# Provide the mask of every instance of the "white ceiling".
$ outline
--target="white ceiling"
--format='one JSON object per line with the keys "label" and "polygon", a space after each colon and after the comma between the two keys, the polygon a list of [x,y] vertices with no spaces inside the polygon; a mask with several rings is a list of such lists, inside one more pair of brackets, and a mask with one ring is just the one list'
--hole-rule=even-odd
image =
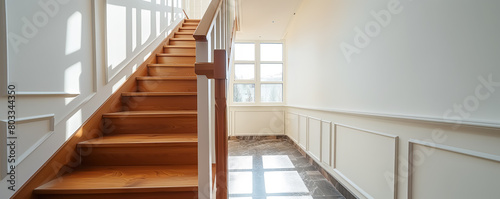
{"label": "white ceiling", "polygon": [[283,38],[289,23],[302,0],[240,0],[240,31],[237,32],[236,39],[241,41],[242,40],[279,40]]}

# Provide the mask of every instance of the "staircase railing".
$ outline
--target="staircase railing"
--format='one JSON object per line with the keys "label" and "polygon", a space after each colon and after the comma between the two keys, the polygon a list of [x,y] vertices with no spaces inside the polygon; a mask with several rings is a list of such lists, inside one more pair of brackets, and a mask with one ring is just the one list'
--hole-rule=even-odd
{"label": "staircase railing", "polygon": [[215,150],[215,164],[216,162],[215,182],[216,198],[221,199],[227,199],[228,193],[227,187],[228,183],[228,162],[228,153],[227,110],[226,106],[227,102],[227,81],[230,67],[229,66],[233,43],[234,38],[234,34],[237,28],[236,23],[237,16],[235,0],[212,0],[194,34],[196,42],[196,60],[195,69],[198,79],[197,83],[198,101],[198,189],[198,195],[200,199],[213,198],[212,174],[213,154]]}

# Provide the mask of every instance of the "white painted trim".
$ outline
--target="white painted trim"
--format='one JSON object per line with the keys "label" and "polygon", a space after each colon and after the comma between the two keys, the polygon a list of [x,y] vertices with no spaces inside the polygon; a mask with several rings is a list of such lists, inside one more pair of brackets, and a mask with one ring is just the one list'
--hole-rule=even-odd
{"label": "white painted trim", "polygon": [[[20,118],[16,119],[16,124],[22,124],[34,122],[38,121],[49,120],[50,124],[49,129],[50,131],[54,131],[55,114],[47,114],[45,115],[32,116],[28,117]],[[6,123],[7,122],[6,120],[2,120],[2,122]]]}
{"label": "white painted trim", "polygon": [[[285,117],[285,124],[284,122],[285,130],[285,135],[289,136],[287,137],[289,138],[296,143],[298,143],[298,136],[297,139],[293,138],[290,133],[287,132],[287,128],[286,126],[290,125],[291,127],[291,124],[286,122],[291,120],[288,118],[290,117]],[[297,120],[299,120],[299,116],[300,117],[298,113],[291,112],[285,111],[284,110],[285,115],[293,115],[297,116]],[[297,121],[297,132],[299,135],[299,121]]]}
{"label": "white painted trim", "polygon": [[394,140],[394,152],[393,156],[394,160],[393,165],[394,163],[394,169],[393,173],[394,177],[393,188],[393,199],[397,199],[397,191],[398,183],[397,179],[398,173],[398,168],[399,140],[399,136],[368,130],[364,129],[336,123],[335,126],[335,144],[334,148],[335,152],[334,166],[334,170],[338,170],[336,167],[336,162],[337,162],[336,158],[336,154],[337,148],[336,150],[337,144],[337,126],[338,126],[355,130],[380,136],[384,137],[391,138]]}
{"label": "white painted trim", "polygon": [[495,155],[476,151],[450,146],[439,144],[431,143],[429,142],[412,139],[411,140],[410,138],[409,143],[414,144],[416,144],[433,148],[435,148],[451,152],[458,153],[464,155],[475,157],[487,160],[498,162],[500,163],[500,156]]}
{"label": "white painted trim", "polygon": [[291,108],[295,108],[309,110],[320,111],[334,113],[350,114],[355,115],[375,117],[380,117],[393,119],[408,120],[418,121],[423,122],[440,123],[454,125],[460,125],[476,127],[493,128],[500,128],[500,123],[493,123],[486,121],[474,121],[470,120],[458,121],[440,118],[432,117],[426,117],[410,115],[401,115],[393,114],[377,113],[371,112],[355,111],[335,109],[315,108],[311,107],[297,106],[291,106],[287,105],[286,107]]}
{"label": "white painted trim", "polygon": [[[249,134],[240,134],[236,135],[236,126],[234,123],[236,120],[236,113],[250,113],[255,112],[274,113],[280,113],[281,111],[283,119],[285,120],[285,116],[284,115],[286,111],[284,110],[233,110],[229,112],[232,113],[232,117],[229,123],[232,128],[233,126],[233,131],[232,133],[236,136],[251,136],[256,135],[251,133]],[[272,134],[256,134],[259,135],[286,135],[285,128],[285,123],[283,123],[283,128],[281,129],[282,133],[277,133],[273,132]]]}
{"label": "white painted trim", "polygon": [[38,91],[32,92],[20,91],[15,93],[17,94],[15,95],[22,96],[51,96],[68,97],[76,97],[80,95],[80,93],[76,93],[58,92],[36,92]]}
{"label": "white painted trim", "polygon": [[337,124],[337,125],[342,127],[349,128],[355,130],[357,130],[373,134],[387,137],[391,138],[395,138],[399,137],[397,135],[393,135],[385,133],[378,132],[376,131],[368,130],[356,127],[351,126],[338,123]]}
{"label": "white painted trim", "polygon": [[[321,121],[323,121],[319,118],[308,116],[307,117],[307,137],[306,135],[307,139],[306,145],[307,147],[307,151],[310,155],[312,157],[320,161],[321,163],[321,159],[322,151],[321,149],[322,145],[321,139],[322,141],[322,125]],[[320,151],[319,158],[310,151],[310,146],[309,141],[311,140],[310,137],[309,126],[310,128],[310,120],[315,120],[319,122],[320,126],[320,133],[319,131],[320,137],[320,144],[319,142]]]}
{"label": "white painted trim", "polygon": [[369,199],[375,199],[360,187],[352,181],[340,171],[337,169],[333,169],[334,172],[342,178],[350,185],[365,197]]}
{"label": "white painted trim", "polygon": [[[308,152],[307,144],[308,142],[308,119],[306,115],[298,114],[299,117],[298,122],[298,146],[302,148],[305,152]],[[300,143],[302,142],[301,135],[301,118],[305,118],[305,137],[305,146]]]}
{"label": "white painted trim", "polygon": [[487,153],[460,148],[446,145],[438,144],[419,140],[413,139],[408,140],[409,147],[408,156],[408,180],[407,195],[408,199],[412,199],[413,197],[413,149],[414,145],[419,145],[428,147],[442,150],[468,156],[482,159],[496,162],[500,163],[500,156]]}
{"label": "white painted trim", "polygon": [[[45,114],[47,115],[42,115],[26,117],[16,119],[16,125],[30,123],[40,121],[49,120],[49,128],[47,133],[40,139],[36,143],[31,146],[21,155],[17,156],[15,165],[17,166],[47,139],[53,134],[55,125],[55,114]],[[6,137],[8,131],[7,126],[8,120],[0,120],[0,142],[1,140],[0,147],[0,151],[1,155],[0,156],[2,164],[0,166],[0,179],[4,179],[5,175],[8,164],[6,160],[7,148],[5,144],[7,140],[7,135]]]}
{"label": "white painted trim", "polygon": [[[321,162],[329,167],[331,167],[332,163],[332,135],[333,137],[332,130],[332,123],[333,122],[329,121],[322,120],[321,123],[321,136],[323,132],[323,125],[324,123],[328,125],[329,127],[329,133],[328,144],[329,142],[328,150],[330,154],[330,156],[328,162],[325,162],[323,159],[323,152],[322,147],[324,146],[321,146]],[[321,141],[322,140],[326,138],[321,137]]]}
{"label": "white painted trim", "polygon": [[332,163],[332,169],[335,169],[336,167],[336,161],[337,163],[336,159],[337,155],[336,156],[337,149],[336,151],[337,141],[337,124],[335,123],[333,123],[333,145],[331,150],[332,152],[332,161],[331,159]]}

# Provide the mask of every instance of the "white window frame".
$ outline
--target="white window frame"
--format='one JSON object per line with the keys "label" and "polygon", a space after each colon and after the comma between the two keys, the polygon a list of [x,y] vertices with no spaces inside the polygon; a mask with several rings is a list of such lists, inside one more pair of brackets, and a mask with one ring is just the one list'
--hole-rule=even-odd
{"label": "white window frame", "polygon": [[[235,44],[240,44],[251,43],[255,45],[255,61],[240,61],[234,60],[231,66],[231,75],[229,92],[230,104],[232,106],[282,106],[286,104],[286,65],[286,59],[285,42],[284,40],[256,41],[248,41],[236,41]],[[261,84],[282,84],[282,102],[261,102]],[[282,44],[282,61],[260,61],[260,44]],[[282,64],[282,81],[268,81],[262,82],[260,76],[260,72],[261,64]],[[254,102],[234,102],[234,84],[255,84],[254,97]],[[254,80],[235,80],[235,64],[254,64]]]}

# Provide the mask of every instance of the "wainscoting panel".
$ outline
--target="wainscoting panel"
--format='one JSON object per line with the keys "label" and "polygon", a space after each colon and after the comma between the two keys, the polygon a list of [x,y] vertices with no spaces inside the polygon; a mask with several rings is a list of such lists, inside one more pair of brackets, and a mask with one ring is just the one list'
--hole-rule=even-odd
{"label": "wainscoting panel", "polygon": [[332,123],[328,121],[322,121],[321,124],[321,162],[327,166],[331,167],[331,161],[330,156],[331,158],[331,152],[332,136],[332,130],[331,132]]}
{"label": "wainscoting panel", "polygon": [[308,151],[315,159],[320,160],[321,156],[322,142],[321,143],[322,137],[321,139],[322,134],[321,125],[321,120],[316,118],[309,117],[308,120],[309,123],[308,128],[308,133],[309,131],[308,138]]}
{"label": "wainscoting panel", "polygon": [[394,178],[390,178],[390,176],[397,176],[397,157],[398,137],[396,136],[370,131],[344,125],[337,124],[335,154],[336,167],[335,171],[352,183],[354,187],[368,198],[396,198],[397,182]]}
{"label": "wainscoting panel", "polygon": [[299,146],[306,151],[308,151],[307,145],[308,131],[308,121],[307,116],[301,115],[299,115]]}
{"label": "wainscoting panel", "polygon": [[[54,117],[53,113],[48,115],[43,115],[31,117],[21,118],[16,119],[16,134],[17,140],[22,140],[22,142],[17,141],[15,146],[16,152],[16,165],[18,165],[29,155],[53,133],[54,129]],[[2,170],[0,176],[2,179],[4,176],[7,162],[5,157],[1,156],[0,164],[2,164],[0,167]],[[7,121],[0,121],[0,133],[3,135],[7,135],[8,130],[7,127]],[[2,154],[7,154],[5,145],[3,145],[0,151]],[[6,143],[7,141],[5,137],[1,137],[2,144]]]}
{"label": "wainscoting panel", "polygon": [[240,136],[249,135],[280,135],[284,134],[284,111],[234,111],[233,117],[233,121],[234,135]]}
{"label": "wainscoting panel", "polygon": [[299,129],[299,115],[294,113],[287,113],[286,121],[285,123],[286,127],[285,131],[286,133],[289,137],[291,139],[295,142],[298,143]]}
{"label": "wainscoting panel", "polygon": [[500,157],[493,155],[470,150],[416,140],[410,140],[409,145],[409,158],[408,199],[416,199],[449,198],[457,199],[480,198],[498,198],[500,195]]}

